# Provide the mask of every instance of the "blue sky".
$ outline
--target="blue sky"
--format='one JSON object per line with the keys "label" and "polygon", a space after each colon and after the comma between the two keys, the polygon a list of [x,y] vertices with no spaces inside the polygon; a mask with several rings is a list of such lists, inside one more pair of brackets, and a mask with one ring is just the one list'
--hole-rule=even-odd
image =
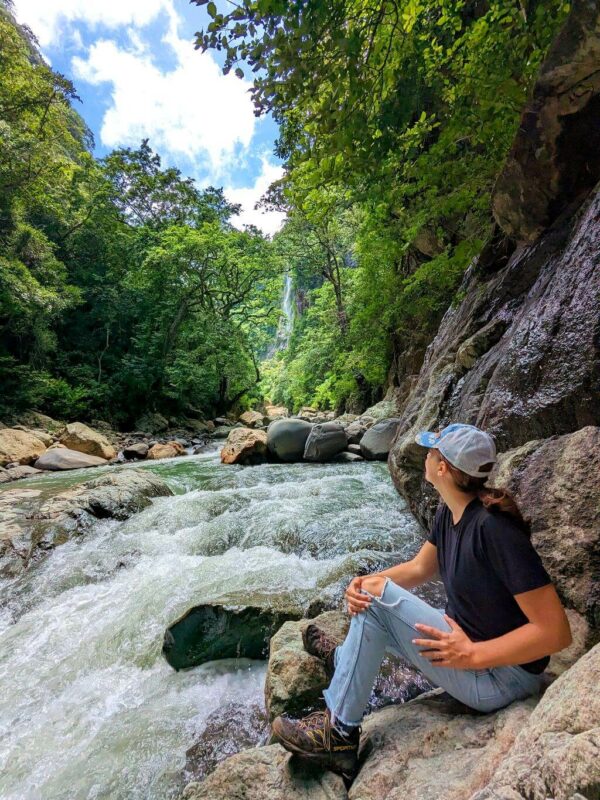
{"label": "blue sky", "polygon": [[[281,175],[282,170],[272,151],[278,128],[270,118],[254,117],[249,91],[251,81],[220,73],[221,53],[195,51],[193,47],[194,33],[207,25],[209,20],[204,7],[191,6],[187,0],[13,0],[17,19],[31,28],[51,66],[72,80],[82,101],[75,105],[93,132],[97,157],[119,146],[137,146],[142,138],[147,138],[166,164],[176,166],[203,185],[224,186],[228,198],[243,205],[243,212],[236,224],[252,223],[272,234],[282,223],[282,214],[258,212],[252,208],[271,182]],[[218,4],[223,11],[231,5],[224,0]]]}

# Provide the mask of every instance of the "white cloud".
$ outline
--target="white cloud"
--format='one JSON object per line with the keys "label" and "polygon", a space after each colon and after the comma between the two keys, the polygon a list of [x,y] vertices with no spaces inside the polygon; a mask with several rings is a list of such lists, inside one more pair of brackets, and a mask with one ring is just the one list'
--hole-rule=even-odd
{"label": "white cloud", "polygon": [[242,212],[231,220],[236,227],[242,228],[245,224],[254,224],[266,234],[273,235],[282,225],[286,215],[282,212],[256,210],[254,206],[272,182],[282,177],[284,169],[278,165],[271,164],[265,156],[263,156],[261,173],[257,177],[253,186],[248,188],[225,188],[225,193],[230,202],[242,204]]}
{"label": "white cloud", "polygon": [[230,165],[237,147],[247,148],[254,134],[256,119],[248,90],[251,84],[232,75],[225,76],[209,53],[202,54],[194,50],[191,43],[178,37],[173,19],[164,40],[172,47],[176,57],[175,68],[163,72],[156,65],[138,33],[134,33],[130,46],[125,48],[110,40],[99,40],[91,46],[85,58],[75,57],[72,63],[75,78],[96,85],[107,83],[112,85],[110,105],[104,116],[100,132],[100,141],[107,147],[138,144],[141,138],[149,137],[152,148],[176,158],[183,155],[197,165],[207,160],[211,179],[216,181]]}
{"label": "white cloud", "polygon": [[130,24],[141,26],[146,25],[154,20],[162,10],[172,14],[173,7],[172,0],[15,0],[15,8],[18,20],[28,25],[34,32],[38,38],[42,47],[60,43],[63,37],[65,23],[83,22],[91,26],[102,24],[112,28]]}

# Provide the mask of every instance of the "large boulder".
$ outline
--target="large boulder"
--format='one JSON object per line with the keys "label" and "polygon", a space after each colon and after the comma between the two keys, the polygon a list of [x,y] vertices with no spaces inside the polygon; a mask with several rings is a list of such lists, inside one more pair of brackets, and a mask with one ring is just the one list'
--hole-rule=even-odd
{"label": "large boulder", "polygon": [[315,424],[310,431],[306,441],[303,456],[303,460],[316,462],[327,461],[343,451],[344,451],[347,445],[347,439],[346,434],[342,425],[336,422],[327,422],[320,424]]}
{"label": "large boulder", "polygon": [[170,441],[163,444],[159,443],[154,444],[147,452],[147,458],[151,460],[156,459],[171,458],[186,455],[186,452],[184,448],[179,442],[174,441]]}
{"label": "large boulder", "polygon": [[67,425],[59,440],[63,444],[69,449],[108,460],[113,459],[116,455],[115,449],[104,435],[80,422],[75,422]]}
{"label": "large boulder", "polygon": [[167,430],[169,426],[169,422],[162,414],[155,412],[153,413],[146,413],[135,422],[135,427],[137,430],[155,434],[160,433]]}
{"label": "large boulder", "polygon": [[502,761],[485,787],[473,795],[470,800],[546,800],[550,798],[565,800],[600,797],[600,696],[598,692],[600,681],[600,643],[581,658],[549,687],[531,715],[525,722],[507,755]]}
{"label": "large boulder", "polygon": [[146,442],[138,442],[130,444],[123,448],[123,456],[128,459],[144,459],[148,456],[149,446]]}
{"label": "large boulder", "polygon": [[351,422],[345,429],[346,434],[349,445],[358,445],[367,431],[374,423],[368,425],[366,421],[359,418]]}
{"label": "large boulder", "polygon": [[591,190],[600,174],[600,71],[600,4],[588,0],[576,0],[564,26],[550,48],[537,78],[532,97],[523,112],[512,147],[505,165],[496,182],[493,194],[493,213],[503,230],[517,240],[532,242],[556,219],[565,206]]}
{"label": "large boulder", "polygon": [[25,465],[33,464],[46,450],[46,445],[37,437],[31,433],[21,430],[9,428],[4,428],[0,430],[0,467],[10,463],[17,463]]}
{"label": "large boulder", "polygon": [[41,430],[54,435],[64,429],[64,423],[56,420],[46,415],[36,411],[30,411],[19,417],[20,423],[30,429]]}
{"label": "large boulder", "polygon": [[264,416],[261,412],[253,410],[248,410],[243,413],[239,416],[239,420],[245,427],[252,428],[263,425],[264,423]]}
{"label": "large boulder", "polygon": [[372,427],[371,426],[360,440],[361,455],[368,460],[386,460],[399,427],[400,419],[395,417],[378,421]]}
{"label": "large boulder", "polygon": [[30,477],[36,474],[40,474],[41,470],[25,465],[22,465],[8,469],[0,469],[0,483],[5,483],[24,478]]}
{"label": "large boulder", "polygon": [[231,603],[224,600],[217,604],[201,604],[190,609],[165,631],[162,651],[168,663],[176,670],[197,666],[208,661],[229,658],[245,658],[260,659],[266,657],[270,637],[289,619],[298,619],[302,612],[298,609],[273,609],[266,605],[243,604],[239,602]]}
{"label": "large boulder", "polygon": [[220,454],[221,462],[227,464],[251,464],[262,463],[266,460],[267,444],[267,433],[262,430],[255,430],[243,427],[231,430]]}
{"label": "large boulder", "polygon": [[253,748],[236,754],[219,764],[215,771],[202,782],[191,782],[185,787],[180,800],[347,800],[348,796],[342,778],[329,771],[307,769],[279,745]]}
{"label": "large boulder", "polygon": [[280,406],[269,404],[265,404],[265,413],[264,415],[268,423],[279,419],[288,417],[289,413],[288,409],[284,406]]}
{"label": "large boulder", "polygon": [[47,470],[67,470],[101,466],[105,465],[108,463],[105,459],[70,449],[63,445],[51,447],[36,460],[34,465],[36,469]]}
{"label": "large boulder", "polygon": [[277,419],[269,425],[267,431],[267,448],[282,461],[287,462],[302,461],[306,441],[312,429],[312,424],[297,418]]}
{"label": "large boulder", "polygon": [[[300,714],[308,708],[320,704],[322,691],[329,683],[321,660],[307,653],[304,649],[302,641],[302,631],[312,620],[288,621],[271,637],[268,668],[265,686],[265,699],[269,720],[282,713]],[[322,614],[314,620],[326,633],[340,643],[344,640],[348,628],[349,620],[347,614],[339,611],[330,611]]]}

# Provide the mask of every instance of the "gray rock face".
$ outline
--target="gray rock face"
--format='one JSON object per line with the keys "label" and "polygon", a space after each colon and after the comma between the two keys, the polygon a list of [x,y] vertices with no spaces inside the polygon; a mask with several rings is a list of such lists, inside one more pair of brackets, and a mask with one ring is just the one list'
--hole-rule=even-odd
{"label": "gray rock face", "polygon": [[306,441],[303,456],[303,460],[316,462],[327,461],[331,459],[338,454],[345,450],[347,443],[347,439],[346,434],[342,425],[336,422],[327,422],[319,424],[315,424],[310,431]]}
{"label": "gray rock face", "polygon": [[108,464],[106,459],[76,451],[63,446],[50,448],[37,459],[34,465],[36,469],[45,470],[66,470],[100,466]]}
{"label": "gray rock face", "polygon": [[357,419],[349,424],[345,429],[349,445],[358,445],[369,427],[362,419]]}
{"label": "gray rock face", "polygon": [[600,645],[596,645],[550,686],[518,735],[512,747],[485,788],[473,795],[471,800],[545,800],[550,797],[559,800],[570,800],[578,795],[588,798],[597,798],[600,794],[600,696],[597,691],[600,680]]}
{"label": "gray rock face", "polygon": [[129,445],[122,450],[123,454],[126,458],[131,459],[143,459],[147,456],[149,448],[148,444],[144,442],[140,442],[133,444]]}
{"label": "gray rock face", "polygon": [[22,465],[8,469],[4,469],[0,470],[0,483],[10,482],[16,480],[32,476],[41,472],[42,471],[31,466]]}
{"label": "gray rock face", "polygon": [[368,429],[360,441],[361,455],[368,460],[386,460],[399,426],[400,422],[400,418],[394,417],[381,420]]}
{"label": "gray rock face", "polygon": [[512,238],[531,242],[554,220],[566,205],[593,187],[600,174],[600,75],[598,71],[600,60],[600,5],[589,0],[575,0],[573,10],[549,51],[538,76],[531,101],[524,110],[511,151],[494,189],[493,210],[498,223]]}
{"label": "gray rock face", "polygon": [[312,428],[312,424],[303,420],[295,418],[281,418],[270,423],[267,430],[267,448],[282,461],[287,462],[302,461],[305,445]]}

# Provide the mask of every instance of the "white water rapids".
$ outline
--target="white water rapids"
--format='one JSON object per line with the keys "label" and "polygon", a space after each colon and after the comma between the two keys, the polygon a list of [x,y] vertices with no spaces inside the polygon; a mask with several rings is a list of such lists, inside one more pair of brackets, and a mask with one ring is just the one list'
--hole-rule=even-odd
{"label": "white water rapids", "polygon": [[[201,455],[142,465],[162,475],[178,494],[155,500],[151,507],[124,522],[100,521],[94,530],[59,547],[22,577],[0,581],[0,797],[4,800],[160,800],[177,796],[182,787],[185,753],[203,731],[210,714],[227,702],[262,706],[266,662],[218,661],[176,674],[160,655],[164,628],[193,605],[217,600],[226,594],[258,592],[276,597],[290,592],[298,602],[306,602],[349,553],[361,549],[392,551],[409,558],[421,540],[418,526],[393,487],[385,463],[266,465],[246,467],[220,465],[216,449]],[[31,479],[26,485],[56,489],[99,474],[90,470]]]}

